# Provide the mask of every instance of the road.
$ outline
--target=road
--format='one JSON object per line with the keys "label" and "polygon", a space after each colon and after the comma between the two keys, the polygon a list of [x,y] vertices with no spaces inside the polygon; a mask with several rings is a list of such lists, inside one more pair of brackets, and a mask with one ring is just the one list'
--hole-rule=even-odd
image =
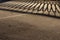
{"label": "road", "polygon": [[60,19],[51,17],[44,16],[38,15],[27,14],[14,12],[6,11],[0,10],[0,40],[60,40]]}

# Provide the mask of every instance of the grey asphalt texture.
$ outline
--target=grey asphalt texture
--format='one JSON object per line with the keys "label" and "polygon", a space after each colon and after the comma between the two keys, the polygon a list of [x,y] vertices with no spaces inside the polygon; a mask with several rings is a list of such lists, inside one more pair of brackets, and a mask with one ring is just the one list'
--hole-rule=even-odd
{"label": "grey asphalt texture", "polygon": [[44,16],[38,15],[27,14],[14,12],[6,11],[0,10],[0,40],[60,40],[60,19],[51,17]]}

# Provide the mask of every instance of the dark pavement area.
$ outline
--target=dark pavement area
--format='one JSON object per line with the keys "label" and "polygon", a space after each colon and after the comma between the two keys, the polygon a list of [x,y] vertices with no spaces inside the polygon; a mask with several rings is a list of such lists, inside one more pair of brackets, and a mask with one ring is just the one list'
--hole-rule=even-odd
{"label": "dark pavement area", "polygon": [[0,40],[60,40],[60,19],[51,17],[44,16],[38,15],[27,14],[19,13],[15,12],[5,11],[0,10]]}

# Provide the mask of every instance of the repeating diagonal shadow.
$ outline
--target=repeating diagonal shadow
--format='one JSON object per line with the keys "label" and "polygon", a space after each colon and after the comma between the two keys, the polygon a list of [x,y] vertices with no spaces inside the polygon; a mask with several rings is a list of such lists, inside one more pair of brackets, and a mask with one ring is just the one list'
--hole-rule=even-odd
{"label": "repeating diagonal shadow", "polygon": [[48,15],[42,13],[40,14],[38,13],[26,12],[14,10],[4,9],[0,8],[0,10],[8,11],[12,12],[16,12],[25,14],[29,14],[41,16],[44,16],[53,18],[60,19],[60,16],[56,16]]}

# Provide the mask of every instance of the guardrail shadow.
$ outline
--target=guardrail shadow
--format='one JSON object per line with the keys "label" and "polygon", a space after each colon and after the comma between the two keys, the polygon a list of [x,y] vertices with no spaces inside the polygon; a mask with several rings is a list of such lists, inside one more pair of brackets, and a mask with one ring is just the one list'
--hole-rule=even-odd
{"label": "guardrail shadow", "polygon": [[12,12],[16,12],[25,14],[29,14],[41,16],[45,16],[54,18],[59,19],[60,19],[60,16],[54,16],[41,13],[41,14],[38,13],[26,12],[14,10],[12,10],[0,8],[0,10],[8,11]]}

